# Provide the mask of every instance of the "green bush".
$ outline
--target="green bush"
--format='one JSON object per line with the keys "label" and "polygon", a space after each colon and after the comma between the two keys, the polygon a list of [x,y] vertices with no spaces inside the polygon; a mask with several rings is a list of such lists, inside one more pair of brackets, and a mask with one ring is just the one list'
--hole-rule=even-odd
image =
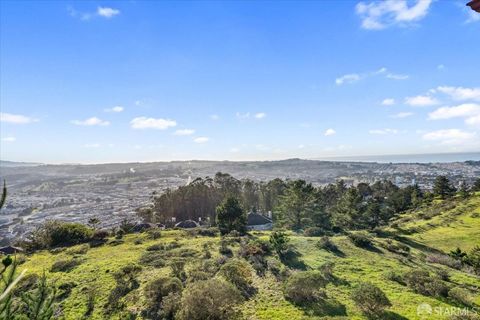
{"label": "green bush", "polygon": [[294,273],[287,280],[284,287],[284,294],[287,300],[291,301],[296,304],[301,305],[319,301],[325,298],[325,294],[323,290],[327,283],[327,281],[319,271],[303,271]]}
{"label": "green bush", "polygon": [[195,282],[190,285],[184,290],[181,301],[181,306],[179,311],[176,315],[176,319],[183,320],[206,320],[204,319],[226,320],[233,319],[237,314],[234,307],[242,301],[242,297],[238,290],[231,284],[224,280],[214,278],[209,280]]}
{"label": "green bush", "polygon": [[448,291],[448,296],[453,300],[458,303],[468,307],[474,307],[474,303],[472,298],[472,294],[467,290],[463,288],[459,287],[454,287]]}
{"label": "green bush", "polygon": [[391,306],[391,304],[389,300],[380,288],[370,283],[360,283],[352,292],[352,299],[355,303],[358,308],[368,317],[377,318],[383,314],[385,309]]}
{"label": "green bush", "polygon": [[369,235],[362,233],[350,233],[348,236],[348,237],[355,246],[362,248],[369,248],[373,245],[371,237]]}
{"label": "green bush", "polygon": [[145,298],[149,314],[155,314],[163,308],[164,300],[169,294],[176,294],[180,293],[183,289],[182,282],[178,278],[172,277],[161,277],[150,282],[145,286],[144,293]]}
{"label": "green bush", "polygon": [[417,293],[429,296],[440,297],[448,297],[448,286],[446,286],[444,282],[437,278],[431,277],[428,271],[422,270],[415,270],[409,272],[404,275],[404,280],[407,285],[413,290]]}
{"label": "green bush", "polygon": [[28,236],[27,241],[23,244],[26,248],[28,250],[32,251],[40,249],[46,249],[59,246],[65,246],[88,242],[93,237],[93,229],[79,223],[65,222],[54,220],[46,222],[38,227],[31,233]]}
{"label": "green bush", "polygon": [[308,237],[316,237],[323,236],[325,233],[323,229],[318,227],[309,227],[311,228],[306,228],[304,232],[304,235]]}
{"label": "green bush", "polygon": [[72,270],[77,266],[81,264],[81,261],[77,259],[70,259],[68,260],[59,260],[55,261],[50,269],[51,272],[68,272]]}
{"label": "green bush", "polygon": [[243,296],[248,297],[252,295],[254,291],[252,284],[253,280],[252,275],[251,268],[249,264],[243,260],[237,259],[230,260],[220,268],[220,273],[225,279],[231,283],[241,292]]}
{"label": "green bush", "polygon": [[338,247],[331,241],[330,237],[326,236],[324,236],[317,242],[316,246],[320,249],[322,249],[330,252],[334,252],[339,251]]}
{"label": "green bush", "polygon": [[269,240],[272,247],[275,252],[282,258],[286,252],[288,248],[288,244],[290,240],[288,236],[285,232],[281,231],[275,231],[271,233]]}

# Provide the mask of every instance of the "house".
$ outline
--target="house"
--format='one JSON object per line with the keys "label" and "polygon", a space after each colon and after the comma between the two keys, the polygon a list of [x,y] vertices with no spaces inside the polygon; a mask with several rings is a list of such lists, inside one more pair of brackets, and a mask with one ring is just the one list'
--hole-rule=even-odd
{"label": "house", "polygon": [[0,248],[0,253],[2,253],[6,255],[14,254],[19,253],[25,251],[22,248],[10,246],[7,246]]}
{"label": "house", "polygon": [[184,228],[186,229],[199,227],[199,224],[196,222],[192,220],[185,220],[180,222],[179,222],[175,224],[175,227],[180,228]]}
{"label": "house", "polygon": [[271,219],[264,215],[258,213],[250,212],[247,216],[247,229],[250,230],[271,230],[273,226],[273,223]]}

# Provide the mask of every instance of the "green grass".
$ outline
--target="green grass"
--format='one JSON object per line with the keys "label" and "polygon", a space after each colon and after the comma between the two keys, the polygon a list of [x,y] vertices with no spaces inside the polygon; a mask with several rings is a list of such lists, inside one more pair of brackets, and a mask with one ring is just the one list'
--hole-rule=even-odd
{"label": "green grass", "polygon": [[[375,250],[366,250],[354,246],[346,236],[332,236],[332,240],[343,254],[336,254],[318,249],[315,244],[320,238],[292,235],[291,243],[300,254],[298,259],[304,263],[306,269],[314,269],[326,262],[335,262],[334,273],[337,280],[327,286],[326,292],[330,303],[321,310],[302,309],[285,300],[282,291],[283,284],[269,273],[264,277],[254,276],[254,285],[258,291],[251,299],[246,301],[239,307],[244,319],[270,320],[319,319],[331,316],[335,319],[366,319],[353,304],[350,296],[353,288],[361,281],[369,281],[380,287],[390,300],[392,304],[386,319],[421,319],[417,314],[417,306],[422,303],[427,303],[434,307],[449,308],[453,306],[448,302],[417,294],[406,287],[385,278],[385,274],[390,271],[405,272],[409,270],[422,268],[432,271],[436,269],[448,269],[451,275],[451,286],[480,287],[480,280],[477,276],[443,266],[424,263],[424,258],[431,248],[447,252],[457,247],[468,250],[480,242],[480,217],[471,217],[474,212],[480,213],[480,195],[466,201],[456,200],[452,202],[441,201],[429,208],[404,215],[397,221],[397,228],[386,228],[386,230],[403,236],[411,246],[411,255],[409,259],[382,249],[386,242],[386,238],[374,238]],[[57,285],[72,282],[76,284],[70,294],[61,304],[65,319],[82,319],[86,309],[88,288],[95,288],[96,298],[94,312],[90,319],[119,319],[119,315],[105,316],[104,309],[108,296],[115,284],[112,274],[126,265],[137,264],[145,249],[153,244],[170,242],[177,240],[183,248],[194,249],[202,253],[204,243],[212,243],[211,253],[214,259],[218,257],[219,237],[192,237],[183,231],[163,231],[161,239],[150,241],[144,233],[124,236],[124,243],[114,246],[108,244],[95,248],[91,248],[83,255],[79,246],[54,254],[47,251],[42,251],[28,257],[21,269],[28,269],[28,273],[40,274],[45,271]],[[139,279],[141,283],[140,288],[129,293],[124,299],[128,309],[137,313],[144,308],[143,288],[151,279],[171,272],[169,267],[156,268],[143,266]],[[49,272],[51,266],[56,260],[73,258],[81,259],[82,263],[69,272]],[[438,209],[438,214],[427,220],[420,217],[433,208]],[[195,269],[199,258],[188,258],[187,271]],[[480,304],[479,292],[472,292],[476,303]],[[267,239],[269,232],[261,232],[254,235]],[[238,244],[232,244],[233,252],[237,254]],[[435,316],[435,319],[448,319],[448,317]],[[141,244],[135,244],[139,239],[143,240]]]}

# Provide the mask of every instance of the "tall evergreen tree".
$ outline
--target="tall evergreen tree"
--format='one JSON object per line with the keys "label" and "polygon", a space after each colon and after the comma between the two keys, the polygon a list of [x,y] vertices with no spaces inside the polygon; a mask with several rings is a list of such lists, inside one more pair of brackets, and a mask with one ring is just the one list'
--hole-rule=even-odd
{"label": "tall evergreen tree", "polygon": [[441,199],[445,199],[450,196],[454,193],[455,189],[450,183],[449,179],[445,176],[438,176],[435,181],[433,191],[435,195],[440,197]]}
{"label": "tall evergreen tree", "polygon": [[242,207],[240,203],[236,198],[232,197],[228,197],[216,208],[217,218],[217,224],[220,231],[222,235],[227,234],[234,230],[242,234],[246,233],[246,229],[247,221],[246,216]]}

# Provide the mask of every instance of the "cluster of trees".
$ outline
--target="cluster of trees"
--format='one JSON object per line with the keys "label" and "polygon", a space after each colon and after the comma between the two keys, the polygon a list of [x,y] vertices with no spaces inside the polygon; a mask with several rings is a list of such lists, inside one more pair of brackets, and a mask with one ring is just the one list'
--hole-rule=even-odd
{"label": "cluster of trees", "polygon": [[[369,229],[386,224],[395,215],[406,210],[415,208],[426,202],[431,201],[434,197],[447,198],[455,194],[457,190],[453,187],[447,177],[441,176],[436,179],[433,192],[426,192],[415,185],[400,188],[389,181],[379,181],[372,184],[360,183],[356,186],[348,187],[342,181],[322,187],[316,187],[303,180],[287,180],[275,179],[268,182],[255,182],[249,179],[239,180],[225,173],[217,173],[214,178],[199,178],[187,185],[174,190],[169,190],[154,199],[154,209],[139,212],[146,220],[156,222],[169,222],[173,216],[178,221],[187,219],[202,220],[209,219],[213,224],[222,223],[217,216],[217,207],[227,198],[235,198],[244,211],[248,210],[265,212],[273,211],[273,219],[276,226],[299,230],[310,228],[319,228],[323,230],[360,229]],[[464,183],[458,192],[462,196],[468,196],[473,191],[480,190],[480,178],[470,189]]]}

